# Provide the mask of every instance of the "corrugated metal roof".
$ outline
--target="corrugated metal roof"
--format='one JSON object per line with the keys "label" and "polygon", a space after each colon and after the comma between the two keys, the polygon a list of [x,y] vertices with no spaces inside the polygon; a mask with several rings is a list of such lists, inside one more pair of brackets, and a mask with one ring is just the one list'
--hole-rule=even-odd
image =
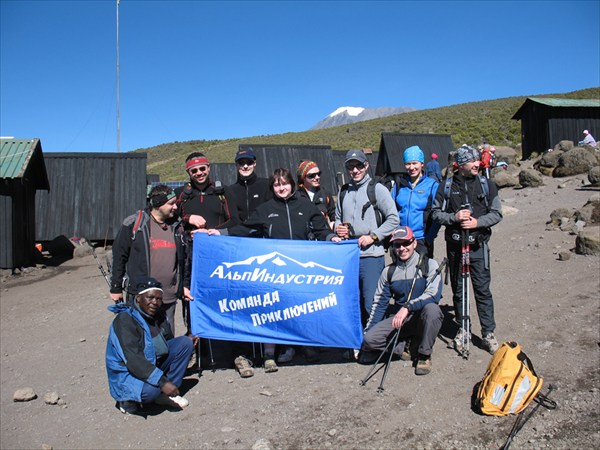
{"label": "corrugated metal roof", "polygon": [[600,107],[600,99],[575,99],[553,98],[537,98],[529,97],[528,100],[538,103],[550,106],[557,107]]}
{"label": "corrugated metal roof", "polygon": [[22,178],[34,153],[38,139],[22,139],[0,138],[0,178],[12,179],[17,178]]}
{"label": "corrugated metal roof", "polygon": [[551,107],[564,108],[600,108],[600,99],[568,99],[546,98],[541,98],[529,97],[524,102],[514,115],[513,114],[512,120],[521,120],[525,110],[534,106],[536,106],[531,104],[538,104]]}

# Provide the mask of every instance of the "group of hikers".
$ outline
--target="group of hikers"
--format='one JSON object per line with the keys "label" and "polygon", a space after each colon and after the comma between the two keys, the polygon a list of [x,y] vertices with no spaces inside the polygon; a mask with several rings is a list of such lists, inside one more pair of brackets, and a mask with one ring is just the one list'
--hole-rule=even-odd
{"label": "group of hikers", "polygon": [[[174,191],[165,185],[154,186],[149,193],[148,206],[125,219],[114,240],[110,293],[115,304],[108,309],[117,314],[110,328],[106,356],[110,392],[122,413],[137,413],[143,404],[152,402],[176,408],[184,408],[189,403],[178,391],[196,345],[203,345],[203,340],[191,335],[189,301],[193,301],[190,290],[192,237],[195,233],[280,239],[332,241],[356,239],[360,254],[358,276],[362,327],[364,331],[362,348],[347,353],[362,363],[388,348],[389,340],[394,339],[393,355],[401,359],[414,361],[416,375],[427,375],[432,369],[432,349],[442,324],[443,315],[439,306],[442,290],[442,274],[434,256],[434,241],[441,226],[445,226],[446,253],[451,283],[455,318],[458,328],[453,344],[458,353],[468,351],[471,333],[468,304],[469,279],[465,280],[465,270],[469,273],[481,326],[481,347],[493,354],[497,348],[491,280],[489,246],[491,228],[502,219],[498,189],[486,173],[485,153],[465,144],[456,151],[454,167],[443,178],[436,154],[426,165],[424,151],[415,144],[403,152],[406,173],[383,182],[370,176],[368,158],[362,150],[349,150],[345,156],[345,168],[349,181],[340,188],[336,198],[321,185],[322,172],[315,161],[301,161],[294,175],[288,168],[277,168],[268,179],[256,176],[256,154],[249,147],[236,152],[237,182],[225,188],[211,178],[209,158],[199,152],[190,153],[184,165],[190,181]],[[265,373],[278,372],[278,365],[292,361],[298,351],[311,363],[320,359],[319,349],[307,346],[296,348],[265,343],[259,346]],[[248,342],[213,342],[209,350],[232,362],[242,378],[254,375],[254,360],[248,357]],[[175,312],[178,298],[182,300],[183,319],[188,329],[182,336],[175,337]],[[393,262],[386,267],[387,246]]]}

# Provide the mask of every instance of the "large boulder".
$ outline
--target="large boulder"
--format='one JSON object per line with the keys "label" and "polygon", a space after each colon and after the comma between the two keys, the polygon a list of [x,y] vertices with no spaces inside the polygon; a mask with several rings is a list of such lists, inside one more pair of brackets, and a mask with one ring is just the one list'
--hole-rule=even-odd
{"label": "large boulder", "polygon": [[568,140],[564,140],[559,142],[559,143],[555,145],[554,150],[563,151],[567,151],[573,149],[575,145],[573,141]]}
{"label": "large boulder", "polygon": [[537,187],[543,185],[543,178],[540,172],[533,169],[525,169],[520,172],[518,177],[519,183],[522,187]]}
{"label": "large boulder", "polygon": [[551,152],[547,152],[534,164],[534,168],[538,169],[540,167],[554,168],[554,167],[558,166],[560,157],[565,153],[561,151],[553,151]]}
{"label": "large boulder", "polygon": [[518,178],[512,175],[504,170],[500,169],[500,171],[493,176],[493,180],[499,189],[510,187],[514,187],[519,185],[519,181]]}
{"label": "large boulder", "polygon": [[577,254],[588,255],[600,255],[600,228],[596,227],[591,227],[583,230],[579,233],[576,239],[576,245],[575,250]]}
{"label": "large boulder", "polygon": [[501,147],[496,147],[496,151],[495,153],[497,162],[504,161],[509,165],[518,163],[518,155],[516,150],[512,148],[503,146]]}
{"label": "large boulder", "polygon": [[588,179],[591,185],[595,186],[599,186],[600,184],[600,166],[595,166],[591,168],[590,169],[588,173]]}
{"label": "large boulder", "polygon": [[600,165],[599,164],[597,156],[594,154],[595,150],[581,147],[576,147],[563,153],[560,157],[558,166],[554,169],[553,174],[554,177],[559,177],[570,176],[584,173],[588,173],[590,168]]}
{"label": "large boulder", "polygon": [[600,224],[600,194],[596,194],[591,196],[587,203],[580,209],[574,213],[574,219],[577,221],[582,221],[588,224]]}
{"label": "large boulder", "polygon": [[564,218],[568,221],[573,215],[573,213],[567,209],[565,208],[559,208],[554,210],[553,210],[550,215],[550,220],[546,223],[548,224],[552,224],[558,226],[560,225]]}

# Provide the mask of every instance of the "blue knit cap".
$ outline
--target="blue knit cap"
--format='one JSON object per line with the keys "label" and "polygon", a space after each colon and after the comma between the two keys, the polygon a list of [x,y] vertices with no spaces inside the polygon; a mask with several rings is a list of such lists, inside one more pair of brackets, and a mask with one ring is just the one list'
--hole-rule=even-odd
{"label": "blue knit cap", "polygon": [[424,163],[424,154],[422,150],[421,150],[419,146],[415,145],[410,147],[405,150],[403,154],[403,158],[405,163],[416,161],[423,163]]}

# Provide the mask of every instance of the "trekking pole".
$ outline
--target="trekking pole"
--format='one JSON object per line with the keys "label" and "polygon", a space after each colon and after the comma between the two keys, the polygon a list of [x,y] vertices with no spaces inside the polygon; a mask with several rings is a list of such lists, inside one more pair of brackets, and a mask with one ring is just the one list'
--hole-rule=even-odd
{"label": "trekking pole", "polygon": [[465,359],[469,359],[470,343],[470,328],[471,330],[470,317],[469,290],[470,280],[470,255],[469,230],[463,230],[462,235],[462,259],[461,263],[462,289],[461,295],[462,299],[461,311],[462,315],[461,320],[461,325],[463,330],[462,341],[461,356]]}
{"label": "trekking pole", "polygon": [[[394,337],[388,343],[368,372],[366,376],[361,380],[360,384],[364,386],[369,379],[374,375],[375,368],[385,353],[391,347],[390,353],[387,362],[384,363],[385,367],[381,382],[378,388],[378,393],[383,392],[384,388],[383,387],[393,355],[393,349],[396,347],[401,328],[399,328],[394,333]],[[433,277],[425,286],[424,291],[428,288],[431,283],[439,276],[441,276],[445,266],[447,265],[447,258],[444,258],[438,268],[437,268]],[[407,299],[406,303],[408,303],[412,297],[414,287],[418,273],[418,270],[416,270]],[[422,255],[417,265],[420,266]]]}
{"label": "trekking pole", "polygon": [[110,290],[111,285],[110,281],[110,277],[105,270],[102,264],[96,255],[94,247],[86,240],[87,245],[91,248],[91,252],[97,264],[100,271],[108,285],[108,286]]}
{"label": "trekking pole", "polygon": [[522,420],[523,415],[525,410],[521,411],[518,415],[507,439],[507,440],[501,450],[508,450],[511,444],[513,439],[516,435],[523,427],[528,420],[533,416],[539,407],[543,404],[549,409],[556,409],[556,403],[548,398],[548,396],[554,388],[554,385],[550,384],[548,387],[548,392],[544,395],[540,393],[538,397],[538,403],[533,409],[527,416],[526,418]]}

